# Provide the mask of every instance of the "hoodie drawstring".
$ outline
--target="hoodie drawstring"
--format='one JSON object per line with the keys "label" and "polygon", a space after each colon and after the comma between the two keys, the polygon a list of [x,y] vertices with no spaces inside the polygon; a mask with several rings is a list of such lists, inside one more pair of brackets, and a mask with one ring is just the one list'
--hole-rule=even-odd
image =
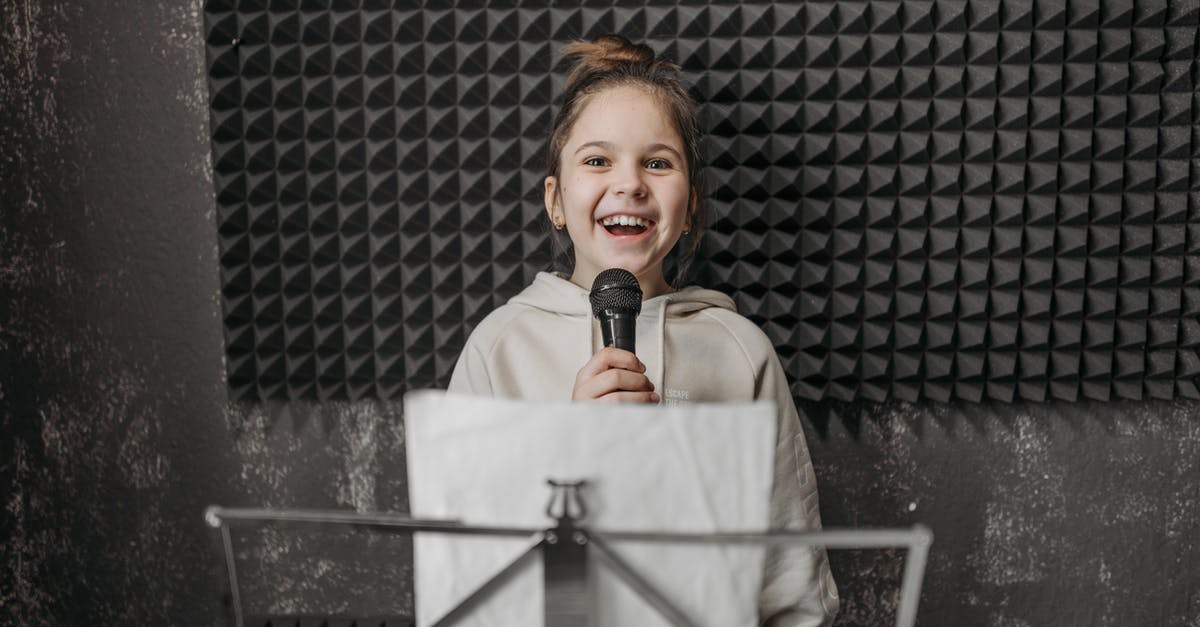
{"label": "hoodie drawstring", "polygon": [[595,344],[595,330],[594,315],[591,309],[589,297],[586,292],[582,296],[585,301],[588,301],[588,306],[586,307],[587,313],[585,320],[588,331],[586,338],[587,343],[584,352],[584,364],[592,357]]}
{"label": "hoodie drawstring", "polygon": [[658,378],[658,392],[661,404],[665,401],[666,397],[665,380],[665,364],[666,360],[665,353],[665,326],[667,305],[670,300],[670,296],[664,296],[661,301],[659,315],[658,342],[659,367]]}

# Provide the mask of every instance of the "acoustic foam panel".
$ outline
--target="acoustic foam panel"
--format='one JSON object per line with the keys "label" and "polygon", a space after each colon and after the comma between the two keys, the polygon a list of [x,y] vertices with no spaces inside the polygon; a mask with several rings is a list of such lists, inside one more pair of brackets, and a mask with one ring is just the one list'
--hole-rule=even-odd
{"label": "acoustic foam panel", "polygon": [[557,60],[563,42],[617,31],[679,62],[701,105],[707,131],[709,228],[701,270],[711,286],[735,295],[740,310],[766,329],[802,399],[1014,400],[1200,397],[1200,108],[1197,37],[1200,12],[1195,3],[1111,2],[851,1],[743,4],[675,2],[576,4],[461,2],[450,9],[434,3],[213,0],[205,6],[229,382],[238,398],[393,398],[414,387],[445,385],[469,329],[552,261],[540,194],[543,147],[563,75]]}

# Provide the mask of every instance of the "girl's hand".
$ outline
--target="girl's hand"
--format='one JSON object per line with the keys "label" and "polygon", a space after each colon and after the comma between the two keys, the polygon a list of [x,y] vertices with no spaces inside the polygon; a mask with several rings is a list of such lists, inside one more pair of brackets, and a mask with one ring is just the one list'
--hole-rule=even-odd
{"label": "girl's hand", "polygon": [[645,375],[646,366],[632,352],[612,347],[606,347],[593,356],[580,370],[577,374],[571,400],[595,400],[611,402],[630,402],[657,403],[659,399],[650,380]]}

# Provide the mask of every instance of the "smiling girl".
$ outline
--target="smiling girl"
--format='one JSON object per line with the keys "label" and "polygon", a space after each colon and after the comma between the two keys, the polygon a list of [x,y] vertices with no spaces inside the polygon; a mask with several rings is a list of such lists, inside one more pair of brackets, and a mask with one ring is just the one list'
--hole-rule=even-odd
{"label": "smiling girl", "polygon": [[[700,136],[694,103],[677,77],[678,66],[656,58],[651,48],[611,35],[566,46],[565,55],[573,61],[562,105],[550,130],[544,196],[546,212],[555,229],[569,235],[570,276],[541,272],[525,290],[483,319],[468,339],[451,378],[449,391],[525,399],[660,403],[668,405],[772,399],[780,410],[770,511],[773,529],[818,529],[820,525],[816,481],[800,422],[782,366],[767,335],[736,311],[733,300],[721,293],[693,286],[676,289],[702,230]],[[839,603],[824,549],[776,549],[768,554],[759,602],[759,617],[766,625],[822,625],[831,622]],[[608,268],[622,268],[636,275],[645,299],[636,326],[638,354],[604,346],[587,297],[595,275]],[[678,245],[682,250],[674,287],[664,277],[664,260]]]}

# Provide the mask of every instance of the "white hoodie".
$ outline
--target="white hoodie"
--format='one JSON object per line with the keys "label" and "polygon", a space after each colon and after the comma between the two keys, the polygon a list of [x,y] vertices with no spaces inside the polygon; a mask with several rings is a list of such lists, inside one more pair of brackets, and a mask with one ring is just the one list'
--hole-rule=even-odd
{"label": "white hoodie", "polygon": [[[636,352],[664,404],[746,401],[772,398],[780,409],[770,513],[773,528],[820,529],[816,481],[805,439],[783,369],[768,337],[754,324],[737,313],[732,299],[722,293],[697,287],[691,287],[645,300],[636,325]],[[577,372],[603,345],[599,323],[593,318],[586,290],[555,274],[541,272],[529,287],[484,318],[468,339],[450,380],[449,391],[534,400],[570,400]],[[758,608],[765,625],[810,626],[830,624],[840,605],[825,551],[799,547],[769,551]]]}

